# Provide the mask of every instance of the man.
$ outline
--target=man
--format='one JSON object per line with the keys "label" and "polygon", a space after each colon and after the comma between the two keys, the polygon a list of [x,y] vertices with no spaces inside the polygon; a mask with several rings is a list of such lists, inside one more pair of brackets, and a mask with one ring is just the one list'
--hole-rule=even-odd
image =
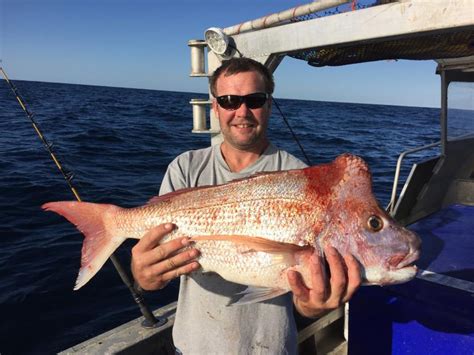
{"label": "man", "polygon": [[[246,287],[226,281],[216,274],[198,272],[199,265],[196,259],[199,253],[194,249],[179,252],[188,242],[187,237],[158,245],[159,241],[175,227],[170,224],[159,226],[148,232],[132,250],[132,271],[138,284],[145,290],[155,290],[164,287],[170,280],[181,276],[177,311],[173,333],[174,344],[183,354],[244,353],[261,353],[276,354],[296,352],[296,330],[293,314],[293,304],[303,316],[316,317],[339,306],[350,298],[360,284],[360,271],[356,260],[350,255],[342,257],[334,248],[325,249],[331,277],[329,281],[325,280],[321,264],[317,259],[312,267],[312,285],[305,285],[300,274],[296,272],[289,272],[288,279],[293,292],[264,302],[227,307],[227,302]],[[271,97],[274,87],[272,75],[261,63],[245,58],[232,58],[216,70],[211,78],[211,91],[214,97],[212,107],[218,119],[224,140],[222,144],[199,150],[187,152],[177,157],[169,166],[161,186],[160,194],[184,188],[223,183],[259,172],[303,168],[305,164],[286,152],[279,150],[269,142],[266,134],[271,108]]]}

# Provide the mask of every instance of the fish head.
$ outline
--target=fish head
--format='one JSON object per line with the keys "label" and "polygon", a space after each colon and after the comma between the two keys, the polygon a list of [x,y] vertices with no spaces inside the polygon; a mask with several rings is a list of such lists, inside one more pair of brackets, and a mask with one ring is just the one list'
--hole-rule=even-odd
{"label": "fish head", "polygon": [[401,283],[411,280],[416,275],[417,269],[411,264],[419,258],[421,242],[420,238],[413,232],[405,228],[395,220],[380,207],[372,191],[371,175],[368,166],[361,158],[350,155],[345,155],[335,160],[341,159],[345,166],[343,177],[334,191],[334,202],[328,212],[328,229],[323,238],[323,245],[329,244],[336,248],[342,255],[350,253],[360,262],[363,280],[363,284],[369,284],[385,285]]}

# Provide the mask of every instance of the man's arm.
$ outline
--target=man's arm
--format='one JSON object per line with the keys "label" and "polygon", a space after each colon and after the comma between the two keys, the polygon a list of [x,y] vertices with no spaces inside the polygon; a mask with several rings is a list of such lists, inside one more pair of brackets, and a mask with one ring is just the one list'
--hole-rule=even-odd
{"label": "man's arm", "polygon": [[308,288],[304,283],[301,274],[295,271],[288,272],[288,280],[293,293],[293,302],[298,312],[302,315],[308,317],[319,317],[330,311],[339,307],[350,299],[361,284],[360,268],[356,259],[351,254],[342,257],[336,249],[328,246],[325,250],[326,259],[328,263],[330,271],[330,279],[327,280],[323,269],[324,265],[320,256],[313,255],[310,265],[311,271],[311,284]]}

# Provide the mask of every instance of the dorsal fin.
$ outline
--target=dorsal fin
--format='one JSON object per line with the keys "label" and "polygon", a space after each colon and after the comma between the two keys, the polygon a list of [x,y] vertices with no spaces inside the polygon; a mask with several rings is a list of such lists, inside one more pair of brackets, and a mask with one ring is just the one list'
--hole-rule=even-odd
{"label": "dorsal fin", "polygon": [[[170,199],[185,193],[196,190],[201,190],[211,188],[215,188],[220,187],[231,184],[238,183],[243,181],[252,179],[267,175],[280,174],[285,171],[276,171],[272,172],[258,172],[248,177],[238,178],[226,183],[219,185],[208,185],[196,187],[185,188],[175,191],[159,196],[155,196],[150,199],[146,204],[149,205],[167,201]],[[286,170],[289,171],[296,171],[301,169]]]}
{"label": "dorsal fin", "polygon": [[339,188],[349,189],[353,194],[357,191],[365,191],[371,193],[372,189],[372,178],[370,170],[368,165],[361,157],[346,153],[336,158],[335,163],[339,164],[344,167],[344,174],[341,180],[338,185]]}
{"label": "dorsal fin", "polygon": [[208,185],[208,186],[193,187],[180,189],[180,190],[170,192],[163,195],[160,195],[152,197],[147,203],[147,205],[150,205],[162,202],[191,191],[198,190],[215,187],[215,186]]}
{"label": "dorsal fin", "polygon": [[333,161],[337,164],[343,164],[347,172],[350,173],[354,172],[358,174],[363,173],[370,174],[370,170],[368,164],[360,157],[349,153],[345,153],[340,155]]}
{"label": "dorsal fin", "polygon": [[[247,177],[238,178],[234,179],[227,183],[225,184],[229,184],[241,182],[243,181],[261,177],[264,176],[268,176],[281,174],[292,170],[281,170],[279,171],[265,171],[257,172]],[[292,169],[295,170],[302,170],[300,169]]]}

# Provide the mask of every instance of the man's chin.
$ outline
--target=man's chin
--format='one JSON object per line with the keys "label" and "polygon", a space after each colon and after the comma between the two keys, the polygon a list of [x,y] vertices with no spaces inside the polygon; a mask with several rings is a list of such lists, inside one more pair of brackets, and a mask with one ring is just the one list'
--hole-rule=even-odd
{"label": "man's chin", "polygon": [[240,150],[250,151],[257,150],[261,153],[260,151],[265,148],[266,148],[268,144],[266,140],[263,140],[253,139],[251,140],[244,140],[236,141],[232,142],[232,146]]}
{"label": "man's chin", "polygon": [[266,137],[262,137],[254,130],[246,134],[242,134],[242,132],[223,132],[224,140],[231,146],[237,149],[242,150],[247,150],[262,147],[266,147],[268,144]]}

